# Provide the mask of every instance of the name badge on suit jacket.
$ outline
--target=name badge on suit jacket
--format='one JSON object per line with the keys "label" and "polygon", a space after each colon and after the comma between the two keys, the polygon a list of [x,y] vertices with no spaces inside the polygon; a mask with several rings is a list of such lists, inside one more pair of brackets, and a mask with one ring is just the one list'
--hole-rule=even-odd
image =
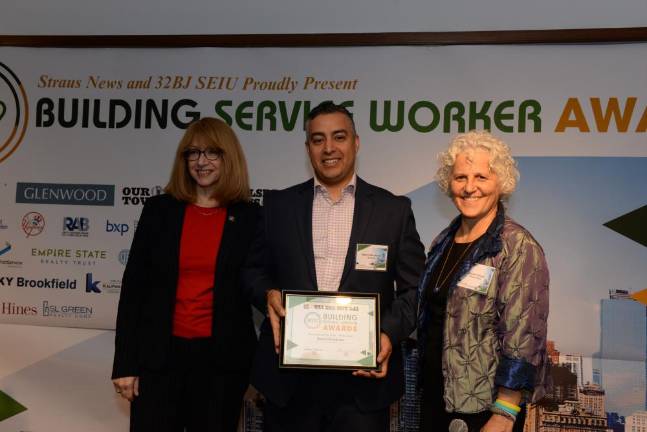
{"label": "name badge on suit jacket", "polygon": [[387,271],[388,247],[387,245],[368,244],[358,243],[356,246],[356,259],[355,268],[356,270],[371,271],[379,271],[383,272]]}
{"label": "name badge on suit jacket", "polygon": [[463,278],[458,282],[457,286],[485,295],[488,291],[495,273],[496,269],[493,267],[481,264],[475,264]]}

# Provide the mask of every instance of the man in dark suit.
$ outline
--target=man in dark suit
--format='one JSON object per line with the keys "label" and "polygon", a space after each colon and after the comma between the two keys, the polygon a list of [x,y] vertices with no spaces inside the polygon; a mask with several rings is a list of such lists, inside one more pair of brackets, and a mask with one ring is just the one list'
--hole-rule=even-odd
{"label": "man in dark suit", "polygon": [[[424,251],[417,232],[409,200],[367,183],[355,175],[355,161],[360,143],[351,114],[343,107],[325,101],[311,111],[306,121],[306,148],[315,174],[314,179],[281,191],[269,192],[264,199],[264,217],[259,226],[247,268],[243,272],[244,281],[257,309],[267,312],[268,317],[263,324],[252,373],[252,383],[266,398],[265,431],[303,431],[388,431],[389,405],[403,395],[404,384],[401,343],[414,329],[416,317],[416,288],[424,263]],[[301,290],[381,293],[381,322],[380,351],[377,358],[380,368],[376,371],[324,371],[279,369],[280,319],[285,316],[281,298],[281,290]],[[386,254],[386,269],[361,270],[357,268],[356,251],[360,244],[372,245]]]}

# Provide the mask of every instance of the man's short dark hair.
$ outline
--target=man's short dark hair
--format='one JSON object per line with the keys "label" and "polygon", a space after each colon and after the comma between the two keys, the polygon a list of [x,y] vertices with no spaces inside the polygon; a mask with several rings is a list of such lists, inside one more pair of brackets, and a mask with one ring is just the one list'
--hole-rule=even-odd
{"label": "man's short dark hair", "polygon": [[338,113],[342,114],[349,118],[352,126],[352,133],[357,136],[355,125],[352,114],[342,105],[338,105],[331,101],[324,101],[311,110],[308,114],[306,118],[305,124],[306,138],[308,138],[308,128],[309,122],[320,115]]}

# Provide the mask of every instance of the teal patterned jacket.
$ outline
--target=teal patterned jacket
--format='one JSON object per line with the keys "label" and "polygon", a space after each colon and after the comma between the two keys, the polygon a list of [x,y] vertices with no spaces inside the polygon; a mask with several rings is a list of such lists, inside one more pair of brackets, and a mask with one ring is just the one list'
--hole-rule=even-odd
{"label": "teal patterned jacket", "polygon": [[[483,236],[474,245],[451,282],[445,316],[442,362],[445,389],[443,393],[447,412],[474,413],[488,410],[496,397],[499,386],[522,391],[525,402],[537,402],[545,393],[548,363],[546,349],[547,321],[549,306],[549,274],[542,248],[527,230],[504,214],[503,205],[499,204],[497,216]],[[460,224],[460,215],[432,242],[424,273],[419,284],[418,333],[418,347],[421,360],[424,355],[428,325],[427,292],[428,278],[451,242]],[[455,285],[476,262],[496,269],[487,294],[481,294]]]}

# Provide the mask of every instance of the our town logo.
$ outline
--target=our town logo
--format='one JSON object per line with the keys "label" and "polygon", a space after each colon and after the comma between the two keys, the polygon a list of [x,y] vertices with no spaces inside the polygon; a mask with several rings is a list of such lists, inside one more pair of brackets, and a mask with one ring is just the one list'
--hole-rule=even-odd
{"label": "our town logo", "polygon": [[3,63],[0,61],[0,163],[10,157],[17,149],[23,140],[28,124],[28,114],[29,110],[27,96],[23,86],[16,74]]}

